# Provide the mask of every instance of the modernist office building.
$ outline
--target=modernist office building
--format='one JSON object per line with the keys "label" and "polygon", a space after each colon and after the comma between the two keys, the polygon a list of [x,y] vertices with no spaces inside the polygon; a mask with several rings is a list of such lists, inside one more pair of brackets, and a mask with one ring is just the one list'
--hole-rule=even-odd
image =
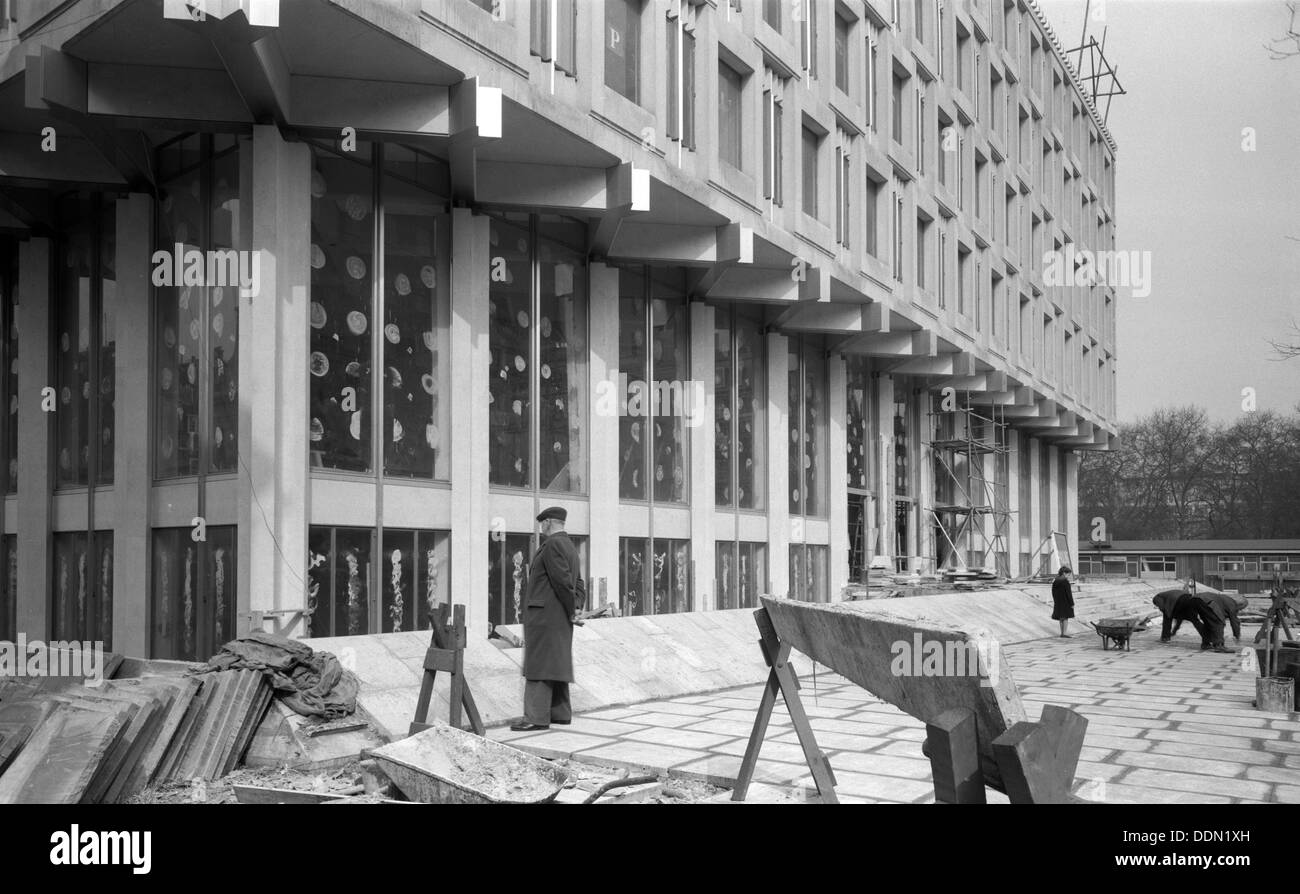
{"label": "modernist office building", "polygon": [[7,395],[0,450],[4,480],[0,636],[109,640],[115,650],[158,657],[201,657],[250,624],[320,636],[413,629],[442,601],[465,602],[475,636],[515,617],[539,508],[562,504],[583,554],[593,598],[639,614],[749,606],[762,591],[826,601],[873,563],[891,571],[988,564],[1010,575],[1040,571],[1043,543],[1057,530],[1076,543],[1076,452],[1107,447],[1114,432],[1114,289],[1044,283],[1045,252],[1114,247],[1114,144],[1038,8],[1026,0],[283,0],[209,0],[204,11],[175,0],[34,0],[6,6],[0,33],[0,389]]}

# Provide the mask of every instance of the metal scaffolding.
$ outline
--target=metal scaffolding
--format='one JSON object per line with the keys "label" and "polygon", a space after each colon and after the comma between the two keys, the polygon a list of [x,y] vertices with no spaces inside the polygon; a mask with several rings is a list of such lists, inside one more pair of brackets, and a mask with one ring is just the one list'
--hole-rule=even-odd
{"label": "metal scaffolding", "polygon": [[[964,393],[964,405],[950,409],[942,409],[952,396],[939,399],[936,410],[931,413],[931,446],[935,469],[934,503],[927,509],[936,526],[939,572],[989,571],[1003,577],[1010,577],[1008,541],[1010,512],[1008,499],[1009,455],[1008,427],[1000,406],[976,409],[970,402],[969,393]],[[942,556],[945,543],[949,551],[947,557]]]}

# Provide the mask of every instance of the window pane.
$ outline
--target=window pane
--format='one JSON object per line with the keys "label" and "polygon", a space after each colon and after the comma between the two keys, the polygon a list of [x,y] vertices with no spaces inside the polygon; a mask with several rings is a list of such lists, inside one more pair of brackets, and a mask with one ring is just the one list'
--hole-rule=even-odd
{"label": "window pane", "polygon": [[[156,384],[156,474],[159,479],[198,475],[200,458],[199,427],[200,404],[198,386],[203,320],[202,287],[174,284],[155,287],[156,319],[154,335],[157,361]],[[158,248],[167,252],[169,258],[177,251],[201,250],[204,217],[201,205],[200,169],[196,166],[161,186],[158,214]],[[199,136],[183,140],[181,148],[198,162]]]}
{"label": "window pane", "polygon": [[[213,472],[236,472],[238,465],[238,288],[215,286],[209,289],[210,378],[212,423],[209,430],[210,467]],[[212,165],[211,248],[215,250],[237,249],[247,242],[240,234],[239,183],[239,152],[232,151],[214,160]]]}
{"label": "window pane", "polygon": [[789,432],[788,461],[789,511],[791,515],[806,515],[806,497],[803,486],[802,461],[805,452],[804,435],[801,425],[804,419],[801,358],[797,340],[792,339],[788,355],[788,426]]}
{"label": "window pane", "polygon": [[733,432],[734,421],[733,394],[732,315],[730,310],[719,308],[715,315],[715,335],[714,346],[715,368],[714,414],[715,436],[715,483],[716,505],[720,507],[729,507],[735,505],[732,489],[732,460],[735,446]]}
{"label": "window pane", "polygon": [[[447,390],[450,379],[450,307],[445,266],[446,232],[436,197],[396,177],[383,178],[385,312],[384,341],[385,475],[444,480],[450,478],[450,399]],[[387,154],[413,154],[391,146]]]}
{"label": "window pane", "polygon": [[736,320],[736,459],[737,471],[736,504],[743,509],[762,509],[765,503],[764,459],[766,444],[766,393],[765,336],[760,322],[746,318],[738,310]]}
{"label": "window pane", "polygon": [[415,554],[414,550],[415,532],[385,529],[383,533],[383,561],[380,584],[382,596],[381,617],[381,633],[396,633],[414,629],[416,595],[415,588]]}
{"label": "window pane", "polygon": [[767,592],[767,547],[765,543],[751,542],[740,542],[739,547],[739,563],[737,571],[739,582],[739,608],[757,608],[759,596]]}
{"label": "window pane", "polygon": [[646,343],[646,287],[644,267],[620,269],[619,373],[626,376],[627,392],[615,394],[620,403],[627,400],[627,412],[621,413],[619,421],[620,439],[619,494],[621,499],[643,500],[647,498],[645,468],[649,436],[644,403],[645,387],[648,377],[648,349]]}
{"label": "window pane", "polygon": [[789,583],[788,598],[795,600],[803,601],[807,599],[805,563],[806,550],[804,544],[790,544],[789,549]]}
{"label": "window pane", "polygon": [[91,378],[92,388],[97,391],[99,439],[96,483],[112,484],[114,476],[115,408],[115,371],[116,303],[115,282],[116,248],[115,230],[116,224],[116,207],[114,202],[106,200],[100,210],[100,334],[98,370]]}
{"label": "window pane", "polygon": [[0,536],[0,602],[0,640],[13,641],[17,634],[16,616],[17,598],[17,534]]}
{"label": "window pane", "polygon": [[805,510],[809,516],[825,516],[828,509],[827,492],[828,474],[827,429],[828,415],[826,361],[823,350],[818,348],[804,350],[805,367],[804,404],[804,454],[802,462],[806,500]]}
{"label": "window pane", "polygon": [[527,592],[527,572],[531,557],[532,539],[530,534],[493,534],[489,539],[489,622],[491,630],[502,624],[517,624],[522,622],[522,604]]}
{"label": "window pane", "polygon": [[691,611],[692,607],[690,576],[689,540],[675,540],[655,539],[652,576],[653,600],[653,614]]}
{"label": "window pane", "polygon": [[652,421],[654,459],[653,472],[654,501],[684,503],[688,498],[688,423],[708,421],[699,416],[707,410],[702,399],[702,390],[691,380],[689,362],[689,310],[680,276],[652,271],[650,314],[652,350],[652,375],[659,405]]}
{"label": "window pane", "polygon": [[530,234],[526,223],[510,223],[493,219],[490,226],[491,261],[489,313],[491,365],[489,426],[492,436],[490,451],[490,480],[491,484],[523,487],[531,485],[530,450],[531,413],[530,394],[531,291]]}
{"label": "window pane", "polygon": [[9,461],[8,468],[5,472],[5,493],[16,493],[18,485],[18,433],[17,429],[18,413],[19,348],[17,318],[19,303],[17,289],[17,253],[15,249],[8,260],[0,252],[0,288],[4,288],[3,300],[5,304],[3,318],[9,322],[4,335],[4,360],[8,365],[8,382],[6,399],[7,419],[4,436],[7,440]]}
{"label": "window pane", "polygon": [[335,531],[334,554],[332,558],[333,570],[334,635],[338,636],[366,634],[370,632],[370,617],[371,547],[372,531],[367,529],[339,528]]}
{"label": "window pane", "polygon": [[838,89],[846,93],[848,92],[849,73],[849,59],[848,55],[850,23],[836,15],[835,40],[835,78]]}
{"label": "window pane", "polygon": [[94,256],[93,229],[86,200],[79,198],[69,203],[67,217],[69,228],[63,245],[57,277],[58,299],[56,310],[56,355],[58,410],[55,415],[57,437],[56,458],[56,486],[84,485],[88,482],[90,396],[92,388],[89,364],[91,360],[91,296]]}
{"label": "window pane", "polygon": [[332,618],[332,574],[333,566],[329,559],[332,553],[332,528],[314,526],[309,529],[308,544],[308,599],[305,620],[307,637],[330,637],[333,633]]}
{"label": "window pane", "polygon": [[151,602],[151,658],[204,661],[235,635],[236,580],[236,528],[232,526],[207,527],[207,541],[192,541],[190,528],[156,529],[153,533],[153,592]]}
{"label": "window pane", "polygon": [[619,566],[620,570],[620,589],[622,596],[622,610],[625,615],[644,615],[653,613],[651,604],[646,595],[648,573],[647,558],[649,543],[645,538],[620,538]]}
{"label": "window pane", "polygon": [[736,544],[731,541],[717,541],[715,548],[715,596],[718,609],[733,609],[738,607],[738,592],[739,586],[736,576],[737,559],[736,554]]}
{"label": "window pane", "polygon": [[54,594],[52,628],[55,640],[81,640],[87,629],[87,621],[94,609],[90,591],[94,584],[90,558],[87,554],[87,537],[84,531],[53,534],[54,571],[53,586]]}
{"label": "window pane", "polygon": [[641,0],[611,0],[605,6],[605,84],[632,101],[639,103],[639,55]]}
{"label": "window pane", "polygon": [[852,355],[847,362],[847,412],[846,443],[848,482],[849,487],[860,489],[873,489],[870,476],[870,450],[872,443],[870,432],[870,400],[869,396],[870,380],[867,360],[859,355]]}
{"label": "window pane", "polygon": [[587,438],[589,383],[587,345],[587,272],[584,255],[568,246],[585,242],[585,225],[570,220],[543,216],[539,220],[537,253],[540,293],[538,385],[539,389],[540,487],[545,491],[584,494],[587,490]]}
{"label": "window pane", "polygon": [[450,558],[450,533],[445,531],[418,531],[417,536],[415,558],[415,585],[412,590],[413,598],[417,603],[417,623],[420,630],[432,629],[432,621],[440,606],[451,603],[449,570]]}
{"label": "window pane", "polygon": [[803,168],[803,212],[815,218],[818,214],[818,154],[819,136],[805,126],[802,130],[803,144],[803,153],[801,161]]}
{"label": "window pane", "polygon": [[371,277],[373,262],[372,172],[369,167],[315,149],[312,178],[311,313],[311,451],[313,467],[353,472],[367,472],[373,469],[371,439],[371,396],[373,307]]}
{"label": "window pane", "polygon": [[236,581],[237,529],[233,525],[207,529],[207,540],[203,551],[206,555],[204,579],[206,588],[206,602],[211,608],[211,640],[205,652],[211,654],[236,636],[235,616],[236,612]]}
{"label": "window pane", "polygon": [[[907,496],[910,492],[909,456],[911,430],[909,412],[909,405],[905,398],[895,397],[894,406],[894,494],[900,496]],[[901,387],[896,384],[896,392]]]}
{"label": "window pane", "polygon": [[742,142],[742,76],[723,62],[719,67],[719,157],[738,169],[743,169]]}

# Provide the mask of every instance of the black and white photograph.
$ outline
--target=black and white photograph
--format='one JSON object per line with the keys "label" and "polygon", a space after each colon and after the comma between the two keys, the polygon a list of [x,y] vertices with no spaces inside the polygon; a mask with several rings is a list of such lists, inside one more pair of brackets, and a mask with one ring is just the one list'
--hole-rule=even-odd
{"label": "black and white photograph", "polygon": [[[32,866],[150,875],[180,826],[256,838],[268,862],[291,854],[259,829],[359,824],[361,835],[474,821],[500,839],[505,813],[412,816],[419,805],[916,805],[850,820],[863,828],[926,825],[992,849],[1013,833],[1051,867],[1169,882],[1195,868],[1220,885],[1290,858],[1260,837],[1292,826],[1228,806],[1300,803],[1300,5],[1292,0],[0,0],[0,806],[5,823],[30,827]],[[793,817],[747,813],[748,845],[811,846]],[[1110,805],[1100,812],[953,814],[943,804]],[[719,819],[679,812],[631,821],[651,835]],[[281,805],[372,805],[366,816],[291,815]],[[260,815],[205,808],[259,804]]]}

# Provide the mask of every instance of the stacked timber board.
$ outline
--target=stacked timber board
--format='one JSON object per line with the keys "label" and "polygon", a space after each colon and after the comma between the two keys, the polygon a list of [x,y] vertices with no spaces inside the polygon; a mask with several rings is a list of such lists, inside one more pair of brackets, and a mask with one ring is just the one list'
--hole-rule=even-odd
{"label": "stacked timber board", "polygon": [[194,779],[214,779],[235,768],[269,705],[273,693],[258,671],[230,671],[196,676],[157,675],[72,686],[50,692],[28,691],[25,698],[8,698],[0,704],[0,803],[113,803],[126,800],[147,786]]}

